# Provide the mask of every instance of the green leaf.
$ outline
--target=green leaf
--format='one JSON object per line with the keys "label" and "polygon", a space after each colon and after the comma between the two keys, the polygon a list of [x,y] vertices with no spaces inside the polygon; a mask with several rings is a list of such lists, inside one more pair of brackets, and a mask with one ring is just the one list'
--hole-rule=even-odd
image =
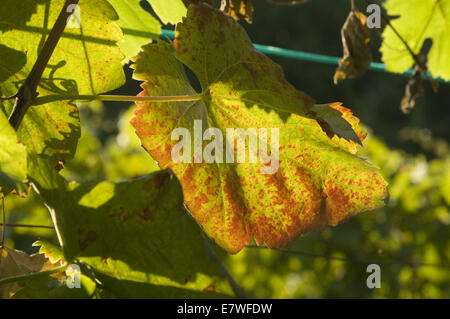
{"label": "green leaf", "polygon": [[89,277],[83,274],[80,275],[80,288],[68,288],[65,284],[66,277],[60,272],[57,279],[56,276],[44,276],[30,279],[22,283],[24,287],[12,296],[12,299],[89,299],[98,297],[99,289],[94,281]]}
{"label": "green leaf", "polygon": [[233,292],[229,283],[203,236],[199,227],[184,209],[180,185],[175,176],[168,171],[159,171],[139,179],[120,183],[111,183],[107,182],[86,184],[68,183],[52,169],[52,166],[42,160],[38,159],[32,162],[32,169],[35,184],[55,220],[57,229],[64,251],[65,258],[70,262],[75,258],[91,266],[104,286],[113,292],[116,297],[186,297],[192,294],[204,297],[217,297],[232,296]]}
{"label": "green leaf", "polygon": [[80,288],[68,288],[67,283],[69,272],[67,269],[66,272],[59,272],[54,274],[30,278],[21,282],[22,288],[12,296],[12,299],[94,299],[104,296],[104,291],[98,286],[94,279],[80,272],[79,276],[80,284]]}
{"label": "green leaf", "polygon": [[[362,137],[358,136],[351,124],[349,122],[352,120],[343,118],[343,114],[349,114],[351,111],[348,109],[341,107],[341,103],[336,103],[332,105],[325,104],[319,105],[315,104],[312,108],[312,112],[315,112],[315,117],[318,121],[319,125],[321,125],[323,131],[331,138],[336,134],[337,136],[345,139],[362,145],[361,141],[365,136],[361,130],[359,133]],[[357,125],[359,121],[358,121],[353,125]],[[341,108],[341,111],[338,109]]]}
{"label": "green leaf", "polygon": [[123,53],[125,54],[125,59],[121,62],[128,63],[131,57],[135,56],[139,51],[142,45],[149,43],[153,39],[158,39],[161,32],[161,26],[157,19],[147,12],[143,10],[139,3],[139,0],[108,0],[111,5],[113,6],[119,17],[117,23],[121,28],[124,34],[124,36],[122,40],[117,43]]}
{"label": "green leaf", "polygon": [[164,24],[175,24],[181,22],[182,18],[186,15],[187,10],[185,5],[182,0],[147,0],[150,4],[155,12],[163,23]]}
{"label": "green leaf", "polygon": [[10,125],[4,113],[0,109],[0,194],[6,195],[7,194],[14,189],[20,194],[24,191],[24,187],[22,183],[26,179],[27,173],[27,156],[26,147],[19,142],[16,132]]}
{"label": "green leaf", "polygon": [[[23,52],[11,49],[4,45],[0,44],[0,83],[5,81],[23,68],[26,63],[27,59],[26,55]],[[1,94],[1,89],[0,92]]]}
{"label": "green leaf", "polygon": [[[83,269],[80,274],[80,289],[69,288],[66,284],[67,276],[62,272],[57,273],[50,275],[31,278],[21,282],[23,288],[13,295],[13,299],[69,299],[92,298],[96,297],[95,293],[98,292],[99,288],[91,277],[83,274]],[[67,263],[64,259],[62,250],[49,242],[40,240],[32,244],[34,246],[40,246],[39,252],[39,256],[45,256],[51,264],[65,265]],[[67,269],[65,273],[69,273]]]}
{"label": "green leaf", "polygon": [[[408,1],[402,0],[389,0],[384,3],[384,6],[390,16],[401,16],[391,21],[392,24],[407,43],[415,54],[419,53],[425,40],[429,37],[433,42],[430,52],[428,54],[428,69],[434,77],[440,77],[445,80],[450,80],[450,60],[447,55],[450,50],[450,0],[412,0]],[[393,31],[391,27],[386,27],[383,33],[383,43],[381,49],[383,62],[387,65],[388,70],[395,72],[402,73],[413,66],[414,61],[403,43]]]}
{"label": "green leaf", "polygon": [[123,178],[129,179],[144,175],[160,169],[157,164],[141,146],[139,141],[136,137],[134,129],[130,123],[131,118],[132,118],[137,107],[132,104],[120,117],[118,124],[118,133],[117,138],[111,139],[106,145],[109,161],[105,162],[108,180],[117,180]]}
{"label": "green leaf", "polygon": [[[334,119],[330,113],[313,107],[313,99],[290,85],[284,78],[282,70],[268,58],[255,50],[242,27],[230,17],[206,5],[190,5],[186,20],[177,26],[175,43],[176,49],[164,42],[146,46],[136,59],[134,78],[144,81],[142,96],[195,94],[186,78],[180,60],[186,64],[198,77],[205,93],[202,101],[162,103],[141,102],[132,123],[144,147],[162,168],[171,167],[182,184],[185,202],[193,215],[208,235],[229,252],[236,253],[254,237],[258,245],[265,244],[270,247],[283,247],[293,242],[300,234],[337,224],[356,214],[382,206],[386,194],[386,183],[371,164],[353,155],[356,151],[356,143],[336,136],[330,139],[314,118],[330,122],[329,128],[339,135],[349,137],[349,127],[341,127],[340,116],[348,122],[361,141],[365,135],[358,127],[358,119],[338,103],[329,106],[336,110]],[[245,150],[247,160],[243,163],[225,163],[226,155],[221,157],[222,163],[196,163],[208,142],[203,140],[202,149],[186,156],[190,163],[175,163],[170,153],[178,142],[170,139],[174,128],[187,128],[193,138],[196,120],[202,120],[201,137],[207,128],[217,127],[225,137],[227,128],[250,129],[246,138],[243,132],[236,134],[247,139],[253,138],[260,143],[279,150],[279,155],[272,153],[272,174],[260,173],[271,164],[263,164],[260,156],[256,163],[249,163],[248,156],[257,150],[235,145],[235,139],[228,136],[223,144],[224,148]],[[279,149],[274,141],[258,131],[266,127],[270,134],[279,129]]]}
{"label": "green leaf", "polygon": [[[52,263],[44,254],[36,253],[38,254],[29,255],[22,251],[5,247],[0,250],[1,253],[0,258],[0,279],[17,276],[24,275],[31,273],[43,272],[57,268],[62,265],[59,263]],[[23,282],[13,282],[0,285],[0,298],[8,298],[12,296],[23,287]]]}
{"label": "green leaf", "polygon": [[[125,79],[121,63],[123,56],[116,44],[122,37],[122,33],[118,25],[113,22],[117,17],[115,11],[106,0],[95,1],[81,0],[79,4],[81,15],[81,28],[66,28],[51,58],[38,87],[39,97],[51,94],[89,94],[106,92],[119,87],[124,83]],[[64,0],[45,1],[27,0],[22,1],[3,0],[0,16],[0,45],[7,49],[0,49],[3,64],[11,65],[11,68],[0,68],[0,79],[5,79],[0,85],[0,96],[9,96],[15,94],[31,70],[50,31],[65,2]],[[21,142],[26,145],[28,151],[49,156],[57,160],[69,159],[73,156],[80,133],[78,112],[75,104],[69,101],[63,101],[37,106],[31,106],[18,130],[18,136]],[[4,102],[7,113],[11,111],[14,100]],[[8,54],[9,50],[15,54]]]}
{"label": "green leaf", "polygon": [[49,259],[51,263],[55,263],[61,260],[63,264],[64,263],[65,263],[63,254],[60,248],[49,242],[41,240],[37,240],[39,241],[34,242],[32,246],[36,246],[40,247],[39,249],[39,253],[45,255],[45,257]]}

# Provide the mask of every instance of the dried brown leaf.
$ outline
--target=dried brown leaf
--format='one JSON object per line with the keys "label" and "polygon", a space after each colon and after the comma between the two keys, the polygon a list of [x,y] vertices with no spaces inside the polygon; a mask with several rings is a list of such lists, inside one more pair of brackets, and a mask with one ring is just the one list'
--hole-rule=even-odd
{"label": "dried brown leaf", "polygon": [[[22,251],[13,249],[6,247],[2,247],[0,259],[0,279],[26,274],[32,272],[37,272],[49,270],[61,266],[61,261],[52,264],[44,254],[38,253],[29,255]],[[20,282],[16,282],[0,285],[0,299],[9,298],[22,288]]]}
{"label": "dried brown leaf", "polygon": [[403,113],[408,114],[415,105],[417,99],[423,95],[424,91],[422,77],[422,70],[417,64],[414,68],[414,75],[409,81],[405,89],[405,94],[401,102],[401,106],[400,107]]}
{"label": "dried brown leaf", "polygon": [[344,79],[357,77],[363,74],[372,61],[372,57],[369,46],[370,40],[370,31],[366,23],[368,18],[362,13],[355,9],[350,12],[344,25],[341,30],[341,35],[343,47],[343,58],[339,61],[339,65],[334,76],[334,83],[336,84]]}
{"label": "dried brown leaf", "polygon": [[417,61],[414,66],[414,70],[413,77],[409,81],[405,89],[405,94],[401,102],[400,107],[403,113],[408,114],[414,107],[417,99],[425,94],[423,83],[423,76],[425,75],[434,93],[437,93],[438,89],[438,83],[431,78],[427,75],[428,71],[427,62],[428,64],[428,54],[433,44],[432,39],[426,39],[423,43],[420,52],[416,55],[415,60]]}
{"label": "dried brown leaf", "polygon": [[221,0],[221,5],[220,10],[224,11],[235,19],[235,20],[244,19],[249,23],[252,23],[252,16],[254,9],[253,10],[252,0]]}

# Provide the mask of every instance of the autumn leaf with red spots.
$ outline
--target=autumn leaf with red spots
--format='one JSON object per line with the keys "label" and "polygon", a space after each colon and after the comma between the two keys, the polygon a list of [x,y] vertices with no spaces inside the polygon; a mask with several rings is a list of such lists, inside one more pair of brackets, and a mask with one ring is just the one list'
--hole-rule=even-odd
{"label": "autumn leaf with red spots", "polygon": [[[274,248],[287,246],[304,233],[321,230],[328,225],[335,225],[356,214],[382,206],[387,195],[385,180],[369,162],[355,155],[358,144],[365,136],[352,112],[338,103],[327,105],[314,105],[313,99],[287,82],[280,67],[254,49],[244,29],[230,17],[206,5],[190,6],[186,19],[177,26],[174,46],[165,42],[147,45],[134,60],[135,78],[144,81],[141,96],[191,95],[195,93],[185,75],[182,63],[191,69],[199,79],[204,93],[201,101],[163,103],[141,102],[132,123],[144,147],[162,168],[171,167],[181,182],[185,203],[192,214],[208,235],[229,252],[236,253],[254,238],[257,244]],[[201,129],[202,137],[209,128],[218,128],[222,134],[215,134],[214,144],[239,152],[236,140],[243,137],[246,142],[252,139],[274,151],[274,147],[279,146],[279,167],[267,175],[260,172],[269,165],[260,160],[255,163],[248,161],[256,150],[245,149],[246,161],[242,163],[219,162],[208,163],[197,159],[202,153],[194,150],[189,162],[176,163],[170,154],[178,141],[170,138],[175,128],[187,128],[193,138],[199,120],[203,125]],[[229,138],[226,134],[226,128],[241,128],[245,132]],[[201,146],[203,151],[213,137],[209,135],[209,140],[204,138]],[[279,132],[279,145],[276,145],[275,129]],[[219,135],[224,139],[221,146]]]}

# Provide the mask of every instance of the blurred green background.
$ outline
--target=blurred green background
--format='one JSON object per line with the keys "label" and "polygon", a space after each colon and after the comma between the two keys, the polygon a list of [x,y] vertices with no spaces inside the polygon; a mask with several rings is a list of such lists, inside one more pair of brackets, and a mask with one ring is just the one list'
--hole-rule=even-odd
{"label": "blurred green background", "polygon": [[[386,207],[352,218],[347,222],[318,234],[310,234],[299,238],[289,253],[260,248],[247,248],[233,256],[219,252],[228,270],[250,297],[269,298],[450,298],[450,292],[450,97],[450,84],[441,84],[439,93],[434,94],[426,83],[426,95],[419,100],[410,115],[401,114],[399,106],[408,79],[399,75],[369,71],[359,78],[345,81],[335,87],[332,79],[336,66],[272,57],[285,71],[287,79],[296,87],[311,95],[320,103],[340,101],[353,110],[370,133],[361,155],[369,158],[381,169],[381,173],[389,183],[390,201]],[[158,169],[157,165],[140,146],[138,139],[129,123],[134,107],[128,103],[111,102],[107,103],[94,102],[80,105],[82,133],[75,159],[67,163],[62,173],[68,180],[82,181],[103,180],[118,180],[136,177]],[[350,0],[315,0],[303,5],[285,8],[271,6],[262,0],[254,0],[255,11],[253,24],[242,23],[255,43],[335,56],[342,56],[340,30],[350,9]],[[32,192],[28,199],[10,197],[6,199],[7,222],[13,224],[53,225],[47,211]],[[53,229],[8,227],[6,245],[30,252],[37,251],[30,245],[39,238],[58,243]],[[367,275],[366,268],[372,262],[381,266],[381,289],[369,289],[366,285]],[[140,91],[139,83],[131,79],[131,70],[126,66],[127,85],[111,94],[135,95]],[[372,31],[372,53],[376,62],[381,61],[378,49],[381,39],[378,31]],[[362,1],[356,1],[361,10],[365,8]]]}

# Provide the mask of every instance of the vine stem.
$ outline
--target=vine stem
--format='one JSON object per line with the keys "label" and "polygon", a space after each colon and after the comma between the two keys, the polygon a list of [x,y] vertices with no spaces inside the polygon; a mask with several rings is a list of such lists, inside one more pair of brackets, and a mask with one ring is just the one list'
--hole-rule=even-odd
{"label": "vine stem", "polygon": [[79,0],[66,0],[66,1],[46,41],[35,63],[23,84],[19,89],[16,95],[16,100],[12,111],[8,119],[12,127],[17,130],[22,120],[37,94],[37,88],[40,80],[47,65],[66,26],[67,20],[73,13],[68,10],[68,6],[78,4]]}
{"label": "vine stem", "polygon": [[25,274],[13,276],[8,277],[0,279],[0,285],[21,281],[25,280],[29,280],[35,278],[42,277],[40,276],[45,276],[56,273],[61,272],[66,270],[68,266],[66,263],[65,265],[45,271],[39,272],[32,272]]}
{"label": "vine stem", "polygon": [[90,101],[94,100],[109,101],[123,101],[127,102],[144,101],[167,102],[195,101],[201,100],[203,96],[203,92],[199,94],[190,95],[170,96],[136,96],[114,95],[50,95],[42,97],[36,98],[33,101],[33,105],[39,105],[48,103],[56,101],[69,100],[79,100]]}

